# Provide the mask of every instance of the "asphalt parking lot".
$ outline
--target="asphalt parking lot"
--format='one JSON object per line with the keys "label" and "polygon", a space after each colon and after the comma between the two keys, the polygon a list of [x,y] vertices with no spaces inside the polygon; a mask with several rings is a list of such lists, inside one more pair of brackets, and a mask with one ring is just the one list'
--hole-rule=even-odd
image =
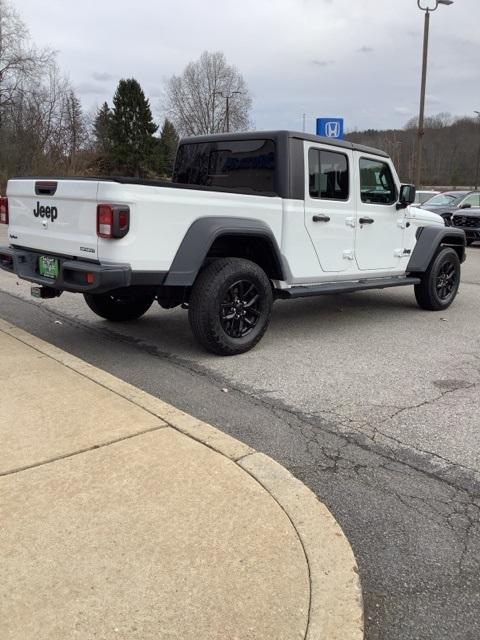
{"label": "asphalt parking lot", "polygon": [[480,378],[480,245],[469,247],[460,292],[454,305],[443,314],[418,310],[411,288],[276,303],[270,329],[256,350],[234,358],[220,358],[204,353],[192,339],[185,311],[153,308],[140,321],[111,325],[91,314],[80,296],[64,294],[57,300],[35,301],[30,298],[28,285],[0,271],[0,316],[194,414],[277,459],[314,490],[331,509],[347,533],[359,561],[366,605],[367,639],[477,639],[480,634],[480,400],[478,394]]}

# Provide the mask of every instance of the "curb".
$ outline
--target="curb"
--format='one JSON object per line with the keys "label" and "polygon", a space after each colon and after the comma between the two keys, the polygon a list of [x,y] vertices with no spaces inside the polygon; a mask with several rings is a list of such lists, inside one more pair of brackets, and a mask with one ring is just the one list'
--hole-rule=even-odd
{"label": "curb", "polygon": [[235,462],[264,488],[287,514],[299,538],[304,550],[310,578],[310,596],[309,615],[305,640],[361,640],[363,636],[363,604],[359,573],[353,552],[347,539],[340,526],[325,505],[300,481],[274,460],[204,422],[199,420],[163,401],[0,319],[0,331],[14,338],[129,401],[162,420],[170,426]]}

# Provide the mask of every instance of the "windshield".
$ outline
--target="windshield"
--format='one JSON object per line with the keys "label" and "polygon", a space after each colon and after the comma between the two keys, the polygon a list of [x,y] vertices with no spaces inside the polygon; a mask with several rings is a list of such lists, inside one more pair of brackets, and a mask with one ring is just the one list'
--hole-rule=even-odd
{"label": "windshield", "polygon": [[417,191],[416,194],[415,200],[415,204],[423,204],[433,197],[432,196],[436,195],[436,192],[427,192]]}
{"label": "windshield", "polygon": [[454,195],[444,193],[446,194],[438,194],[427,200],[424,204],[439,206],[444,205],[450,205],[454,203],[464,196],[464,193]]}

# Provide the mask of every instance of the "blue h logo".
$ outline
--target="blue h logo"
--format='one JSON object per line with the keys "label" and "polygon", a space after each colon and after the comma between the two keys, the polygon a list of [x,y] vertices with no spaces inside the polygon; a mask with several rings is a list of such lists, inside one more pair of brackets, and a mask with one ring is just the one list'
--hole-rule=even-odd
{"label": "blue h logo", "polygon": [[344,139],[344,122],[343,118],[317,118],[316,134],[322,136],[337,139]]}

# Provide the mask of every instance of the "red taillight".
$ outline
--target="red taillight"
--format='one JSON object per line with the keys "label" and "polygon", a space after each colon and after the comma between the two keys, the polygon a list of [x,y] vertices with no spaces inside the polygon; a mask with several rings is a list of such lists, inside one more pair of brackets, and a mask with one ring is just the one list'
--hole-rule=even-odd
{"label": "red taillight", "polygon": [[129,207],[124,205],[99,204],[97,207],[97,236],[108,239],[115,238],[121,238],[125,236],[129,230],[130,214]]}
{"label": "red taillight", "polygon": [[9,223],[8,202],[8,198],[4,197],[0,197],[0,224],[7,224]]}
{"label": "red taillight", "polygon": [[97,233],[99,237],[106,238],[112,238],[113,228],[113,207],[109,205],[97,205]]}

